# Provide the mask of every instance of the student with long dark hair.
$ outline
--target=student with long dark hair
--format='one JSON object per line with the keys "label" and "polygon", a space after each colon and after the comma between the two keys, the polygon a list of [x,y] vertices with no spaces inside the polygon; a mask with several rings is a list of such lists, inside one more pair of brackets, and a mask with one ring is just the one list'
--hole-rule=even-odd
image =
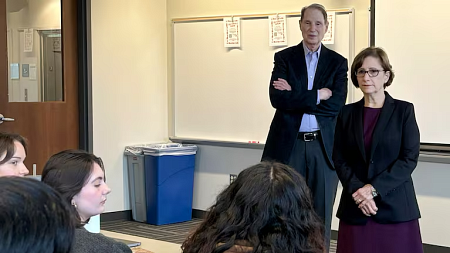
{"label": "student with long dark hair", "polygon": [[183,253],[259,252],[287,253],[298,252],[324,253],[323,226],[319,218],[314,211],[310,192],[302,176],[286,165],[278,163],[263,162],[242,171],[233,183],[218,195],[216,203],[211,207],[206,218],[194,233],[182,244]]}
{"label": "student with long dark hair", "polygon": [[107,197],[111,190],[106,184],[105,172],[102,160],[98,157],[94,155],[81,150],[66,150],[52,156],[45,165],[42,175],[42,181],[56,189],[71,206],[77,225],[72,253],[97,252],[105,252],[114,253],[131,252],[130,248],[125,244],[117,242],[100,234],[90,233],[83,226],[89,222],[90,217],[100,214],[104,211],[104,207]]}

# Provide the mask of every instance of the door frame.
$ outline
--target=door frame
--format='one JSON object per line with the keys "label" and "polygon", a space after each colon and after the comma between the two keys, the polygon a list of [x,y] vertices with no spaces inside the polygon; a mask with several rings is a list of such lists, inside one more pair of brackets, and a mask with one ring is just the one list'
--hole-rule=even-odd
{"label": "door frame", "polygon": [[78,55],[78,96],[79,118],[79,148],[91,153],[93,152],[93,128],[92,105],[92,69],[91,24],[91,0],[85,0],[81,1],[77,1],[77,19],[78,27],[77,25]]}

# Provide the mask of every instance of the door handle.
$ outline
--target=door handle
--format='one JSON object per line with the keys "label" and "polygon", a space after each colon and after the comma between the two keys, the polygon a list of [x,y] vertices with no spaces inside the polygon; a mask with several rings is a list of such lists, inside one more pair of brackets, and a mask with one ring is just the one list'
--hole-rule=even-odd
{"label": "door handle", "polygon": [[12,118],[8,118],[4,117],[1,113],[0,116],[0,124],[2,124],[4,122],[11,122],[15,120]]}

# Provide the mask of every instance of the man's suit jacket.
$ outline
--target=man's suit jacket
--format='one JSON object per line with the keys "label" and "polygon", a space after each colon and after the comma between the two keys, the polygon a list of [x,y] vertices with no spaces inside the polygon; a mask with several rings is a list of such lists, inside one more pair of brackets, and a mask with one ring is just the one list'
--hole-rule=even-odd
{"label": "man's suit jacket", "polygon": [[[306,113],[315,115],[319,125],[323,142],[328,160],[332,166],[332,151],[335,125],[337,116],[340,110],[345,103],[347,95],[347,80],[348,62],[344,57],[322,45],[313,84],[312,90],[308,90],[308,78],[303,45],[300,43],[299,45],[287,48],[275,54],[274,59],[274,66],[269,86],[269,94],[272,105],[276,110],[268,135],[263,154],[262,160],[273,160],[287,164],[289,163],[289,159],[298,134],[303,114]],[[278,90],[273,87],[273,81],[279,78],[283,78],[288,82],[292,89],[291,91],[282,91]],[[332,96],[327,100],[321,101],[317,106],[318,90],[322,88],[329,88],[332,92]]]}
{"label": "man's suit jacket", "polygon": [[354,202],[352,195],[355,191],[367,184],[371,184],[378,192],[379,196],[374,198],[378,209],[377,214],[372,218],[379,223],[398,223],[420,218],[420,214],[417,202],[411,175],[417,164],[420,147],[420,136],[415,117],[413,104],[407,102],[394,99],[385,91],[386,97],[373,133],[370,154],[366,154],[364,146],[363,121],[364,99],[358,102],[344,106],[337,120],[333,158],[337,174],[344,188],[342,194],[337,216],[344,221],[351,224],[363,224],[367,223],[367,218]]}

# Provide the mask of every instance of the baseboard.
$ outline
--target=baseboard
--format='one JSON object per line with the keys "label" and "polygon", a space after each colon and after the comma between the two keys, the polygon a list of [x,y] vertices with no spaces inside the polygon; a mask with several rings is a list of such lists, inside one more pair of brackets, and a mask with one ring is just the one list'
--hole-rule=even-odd
{"label": "baseboard", "polygon": [[450,248],[448,247],[439,246],[435,245],[427,244],[423,244],[424,253],[450,253]]}
{"label": "baseboard", "polygon": [[[450,253],[450,248],[448,247],[439,246],[435,245],[427,244],[424,243],[423,245],[424,253]],[[331,230],[331,239],[333,240],[337,240],[338,236],[338,231],[334,230]]]}
{"label": "baseboard", "polygon": [[205,218],[208,212],[203,210],[193,209],[192,212],[192,218],[197,218],[201,219]]}
{"label": "baseboard", "polygon": [[110,212],[106,213],[102,213],[100,216],[100,222],[107,222],[111,221],[124,220],[131,221],[132,219],[132,215],[131,210],[123,210],[125,211]]}
{"label": "baseboard", "polygon": [[331,230],[331,240],[336,240],[337,242],[338,235],[338,231],[336,230]]}

